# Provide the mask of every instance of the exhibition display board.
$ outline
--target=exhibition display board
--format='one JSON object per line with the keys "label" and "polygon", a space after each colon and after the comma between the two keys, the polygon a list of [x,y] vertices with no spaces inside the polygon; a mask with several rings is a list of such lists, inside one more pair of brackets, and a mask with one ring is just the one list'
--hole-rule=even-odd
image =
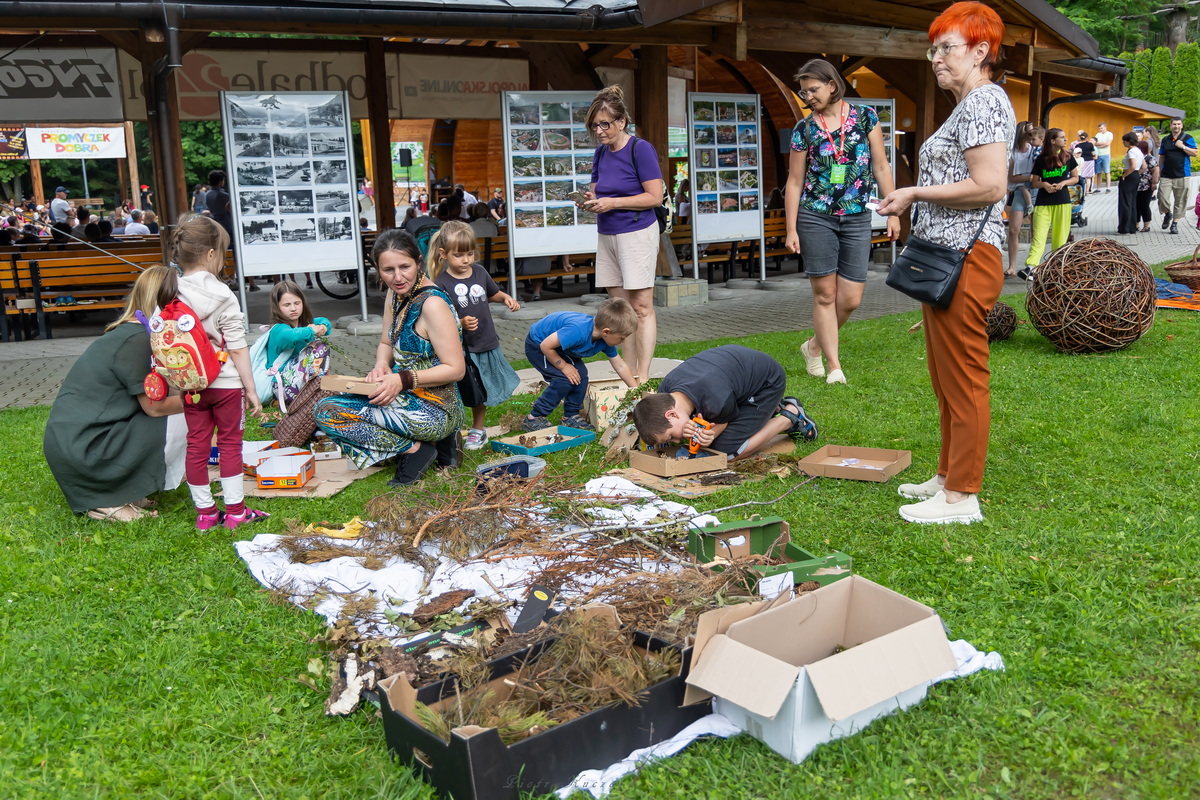
{"label": "exhibition display board", "polygon": [[596,214],[576,206],[568,195],[572,191],[587,192],[590,186],[594,154],[597,146],[583,123],[595,93],[539,91],[535,92],[505,92],[503,108],[510,258],[554,255],[595,251],[597,241]]}
{"label": "exhibition display board", "polygon": [[[241,275],[252,276],[322,271],[355,271],[361,288],[363,281],[362,245],[355,208],[356,186],[347,95],[343,92],[305,92],[253,93],[221,92],[222,125],[229,171],[226,188],[230,192],[234,224],[233,242]],[[365,293],[360,293],[365,316]]]}
{"label": "exhibition display board", "polygon": [[[688,93],[689,171],[693,196],[692,214],[693,248],[701,244],[759,239],[760,275],[765,279],[765,261],[763,257],[764,199],[762,195],[760,101],[758,94]],[[693,252],[694,276],[698,277],[698,253]]]}

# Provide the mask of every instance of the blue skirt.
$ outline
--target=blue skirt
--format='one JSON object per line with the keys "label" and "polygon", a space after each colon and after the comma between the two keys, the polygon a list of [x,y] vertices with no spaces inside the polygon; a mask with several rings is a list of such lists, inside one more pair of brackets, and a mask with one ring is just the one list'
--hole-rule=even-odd
{"label": "blue skirt", "polygon": [[471,353],[470,356],[478,368],[487,393],[486,407],[494,407],[508,400],[519,385],[520,379],[505,358],[500,347],[479,353]]}

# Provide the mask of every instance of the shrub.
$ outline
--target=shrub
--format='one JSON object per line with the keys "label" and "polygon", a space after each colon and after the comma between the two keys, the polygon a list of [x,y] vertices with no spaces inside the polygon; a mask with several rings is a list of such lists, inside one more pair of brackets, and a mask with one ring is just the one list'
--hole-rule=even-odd
{"label": "shrub", "polygon": [[1148,95],[1145,99],[1152,102],[1170,106],[1173,100],[1172,83],[1174,79],[1172,57],[1171,51],[1165,47],[1157,47],[1154,52],[1151,64],[1152,70]]}
{"label": "shrub", "polygon": [[1188,42],[1178,46],[1174,60],[1173,95],[1172,106],[1183,110],[1185,117],[1185,129],[1195,128],[1200,122],[1198,103],[1200,99],[1200,45]]}

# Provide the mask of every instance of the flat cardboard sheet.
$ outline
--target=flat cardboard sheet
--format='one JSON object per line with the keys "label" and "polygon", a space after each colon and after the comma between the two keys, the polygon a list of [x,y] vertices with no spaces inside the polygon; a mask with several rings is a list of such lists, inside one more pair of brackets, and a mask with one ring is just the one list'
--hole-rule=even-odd
{"label": "flat cardboard sheet", "polygon": [[721,484],[705,485],[700,482],[701,478],[715,474],[711,472],[670,478],[658,476],[627,467],[610,470],[605,474],[621,477],[657,493],[665,493],[684,498],[693,498],[705,496],[728,489],[735,485],[741,485],[760,480],[766,476],[754,475],[742,475],[743,480],[738,484]]}
{"label": "flat cardboard sheet", "polygon": [[[379,472],[383,467],[371,467],[362,470],[348,469],[346,458],[315,462],[315,476],[303,488],[286,490],[259,488],[256,477],[243,477],[245,496],[262,498],[283,497],[325,498],[333,496],[348,486],[354,481]],[[219,467],[209,466],[210,481],[219,481]]]}

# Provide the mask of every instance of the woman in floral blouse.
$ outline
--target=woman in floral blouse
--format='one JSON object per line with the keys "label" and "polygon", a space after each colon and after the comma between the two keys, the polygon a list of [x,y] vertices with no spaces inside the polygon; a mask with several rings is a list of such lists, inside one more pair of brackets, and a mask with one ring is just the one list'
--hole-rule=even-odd
{"label": "woman in floral blouse", "polygon": [[[886,157],[883,135],[874,109],[844,102],[845,84],[836,67],[821,58],[806,62],[795,77],[800,87],[798,94],[812,113],[795,127],[792,139],[785,205],[787,232],[786,245],[792,252],[801,253],[814,295],[813,336],[800,347],[809,374],[817,378],[827,374],[821,356],[829,362],[828,384],[846,383],[838,348],[838,332],[860,303],[866,279],[871,237],[871,213],[866,204],[873,194],[888,195],[895,189],[891,169]],[[895,241],[900,231],[897,217],[887,218],[888,237]]]}

